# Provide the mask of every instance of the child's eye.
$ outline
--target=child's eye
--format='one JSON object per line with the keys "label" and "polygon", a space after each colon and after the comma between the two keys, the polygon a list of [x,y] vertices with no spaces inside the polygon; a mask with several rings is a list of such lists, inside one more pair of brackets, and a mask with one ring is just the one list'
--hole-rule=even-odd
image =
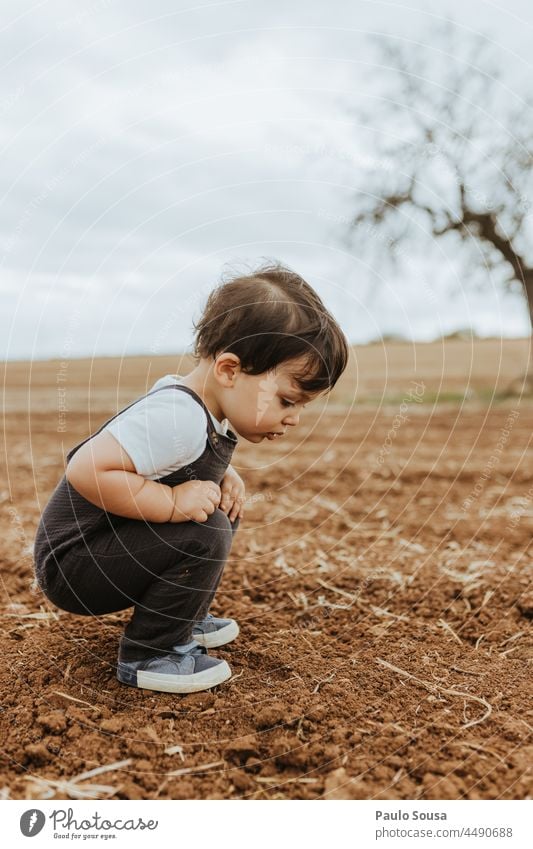
{"label": "child's eye", "polygon": [[294,402],[292,402],[286,399],[281,399],[281,402],[282,406],[286,407],[290,407],[295,406]]}

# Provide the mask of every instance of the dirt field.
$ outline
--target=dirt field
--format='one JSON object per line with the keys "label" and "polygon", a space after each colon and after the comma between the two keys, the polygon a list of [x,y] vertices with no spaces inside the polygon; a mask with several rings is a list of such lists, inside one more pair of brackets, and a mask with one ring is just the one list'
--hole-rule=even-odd
{"label": "dirt field", "polygon": [[164,373],[185,367],[169,358],[9,364],[6,371],[5,434],[0,551],[3,583],[0,642],[2,656],[0,721],[2,773],[0,796],[7,798],[209,798],[522,799],[530,796],[532,761],[531,639],[532,399],[496,395],[524,369],[529,341],[374,346],[357,351],[352,366],[326,404],[309,407],[299,428],[280,443],[240,444],[234,462],[246,480],[249,501],[213,611],[239,619],[241,638],[217,653],[230,661],[235,677],[217,690],[182,697],[126,688],[114,679],[117,643],[127,612],[91,619],[57,611],[33,587],[31,548],[39,513],[62,473],[65,451]]}

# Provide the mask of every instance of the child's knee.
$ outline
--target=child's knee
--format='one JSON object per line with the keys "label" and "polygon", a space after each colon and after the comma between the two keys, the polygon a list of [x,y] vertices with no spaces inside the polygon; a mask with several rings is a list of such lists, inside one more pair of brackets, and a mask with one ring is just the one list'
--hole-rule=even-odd
{"label": "child's knee", "polygon": [[221,510],[217,508],[208,518],[206,522],[202,524],[202,534],[203,540],[210,552],[210,556],[221,559],[226,557],[229,553],[232,543],[234,529],[233,524],[225,513]]}

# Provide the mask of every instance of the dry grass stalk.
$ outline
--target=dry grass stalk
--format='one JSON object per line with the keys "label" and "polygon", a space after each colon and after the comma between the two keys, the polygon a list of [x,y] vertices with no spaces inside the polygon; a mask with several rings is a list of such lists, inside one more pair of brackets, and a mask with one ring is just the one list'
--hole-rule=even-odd
{"label": "dry grass stalk", "polygon": [[229,685],[233,684],[234,682],[244,675],[244,670],[245,672],[244,668],[241,672],[235,675],[232,675],[232,677],[229,683]]}
{"label": "dry grass stalk", "polygon": [[334,603],[325,601],[324,597],[322,595],[319,599],[319,606],[325,607],[330,609],[343,610],[348,610],[352,609],[353,605],[349,605],[339,604]]}
{"label": "dry grass stalk", "polygon": [[293,783],[312,784],[320,782],[318,778],[304,778],[306,777],[298,778],[282,779],[280,776],[276,777],[259,776],[255,778],[256,782],[260,783],[269,784],[276,784],[283,785]]}
{"label": "dry grass stalk", "polygon": [[89,707],[93,710],[97,711],[100,709],[96,706],[92,705],[86,701],[80,699],[72,696],[61,691],[53,691],[53,693],[57,695],[77,703],[85,705]]}
{"label": "dry grass stalk", "polygon": [[6,613],[0,614],[0,618],[27,618],[41,620],[48,620],[53,619],[58,620],[59,616],[55,613],[51,611],[49,612],[41,611],[43,612],[29,613]]}
{"label": "dry grass stalk", "polygon": [[280,554],[274,561],[274,565],[278,568],[285,574],[289,576],[293,576],[298,574],[298,570],[293,567],[289,566],[284,555]]}
{"label": "dry grass stalk", "polygon": [[98,767],[83,773],[73,779],[70,779],[70,781],[77,783],[91,777],[102,774],[107,772],[116,770],[129,765],[132,763],[132,759],[131,758]]}
{"label": "dry grass stalk", "polygon": [[493,596],[494,594],[494,590],[487,590],[485,593],[484,597],[479,608],[480,609],[484,607]]}
{"label": "dry grass stalk", "polygon": [[296,607],[300,607],[300,603],[299,600],[295,594],[290,591],[287,591],[287,594],[291,599]]}
{"label": "dry grass stalk", "polygon": [[416,553],[422,554],[426,553],[426,548],[420,544],[411,542],[402,538],[401,537],[398,541],[401,546],[410,550]]}
{"label": "dry grass stalk", "polygon": [[177,753],[179,754],[182,761],[186,760],[185,759],[182,745],[175,745],[164,749],[164,754],[171,755]]}
{"label": "dry grass stalk", "polygon": [[[404,614],[395,614],[388,610],[383,608],[368,604],[368,606],[375,615],[379,617],[386,617],[391,618],[395,620],[405,621],[409,621],[409,617]],[[366,607],[365,606],[362,601],[358,601],[358,605],[362,608]]]}
{"label": "dry grass stalk", "polygon": [[178,776],[190,774],[199,773],[222,766],[226,763],[223,761],[218,761],[202,765],[194,766],[187,768],[181,768],[167,773],[167,777],[174,776]]}
{"label": "dry grass stalk", "polygon": [[391,780],[391,785],[393,785],[397,783],[403,776],[405,772],[403,767],[400,767],[395,774]]}
{"label": "dry grass stalk", "polygon": [[325,678],[320,680],[315,687],[313,691],[313,695],[319,691],[320,687],[322,684],[330,682],[336,676],[337,672],[335,670],[331,675]]}
{"label": "dry grass stalk", "polygon": [[462,646],[463,644],[461,639],[453,629],[443,618],[439,619],[437,624],[444,629],[449,632],[454,639]]}
{"label": "dry grass stalk", "polygon": [[303,633],[299,633],[299,639],[304,641],[310,648],[312,652],[316,651],[315,647]]}
{"label": "dry grass stalk", "polygon": [[466,674],[475,676],[480,677],[481,677],[486,674],[482,672],[473,671],[464,669],[457,666],[451,666],[450,669],[454,671],[456,671],[462,674]]}
{"label": "dry grass stalk", "polygon": [[318,583],[323,587],[351,600],[352,604],[356,602],[356,596],[354,593],[350,593],[337,587],[336,587],[328,582],[321,579],[317,579],[317,583]]}
{"label": "dry grass stalk", "polygon": [[395,614],[383,608],[368,603],[366,604],[355,595],[339,588],[321,579],[317,579],[318,583],[325,588],[351,600],[351,604],[347,605],[337,605],[323,601],[323,606],[330,607],[336,609],[349,609],[355,604],[365,610],[368,608],[377,616],[382,617],[388,617],[396,620],[409,621],[409,617],[403,614]]}
{"label": "dry grass stalk", "polygon": [[472,720],[464,724],[461,728],[465,729],[480,724],[488,718],[492,712],[492,707],[484,698],[472,695],[472,694],[440,686],[420,679],[403,669],[399,668],[380,658],[376,658],[376,662],[407,679],[412,680],[424,687],[431,692],[439,692],[443,694],[462,698],[473,701],[482,705],[486,710],[482,717],[476,720]]}
{"label": "dry grass stalk", "polygon": [[516,645],[515,645],[505,651],[499,653],[500,657],[504,657],[515,651],[516,649],[521,648],[520,646]]}
{"label": "dry grass stalk", "polygon": [[80,787],[74,781],[66,780],[65,781],[46,779],[35,776],[25,776],[25,778],[34,782],[34,786],[41,792],[46,789],[48,791],[39,797],[45,799],[53,797],[58,792],[72,799],[97,799],[108,798],[116,793],[121,788],[107,785],[90,784]]}
{"label": "dry grass stalk", "polygon": [[491,755],[501,762],[502,764],[506,765],[506,761],[500,756],[498,752],[485,746],[482,746],[474,743],[468,742],[453,743],[452,741],[451,745],[455,745],[461,748],[468,748],[473,749],[480,752],[487,753]]}
{"label": "dry grass stalk", "polygon": [[55,780],[42,778],[37,776],[25,776],[25,779],[34,782],[34,786],[41,792],[47,792],[39,798],[52,798],[58,791],[73,799],[91,799],[106,798],[115,794],[121,788],[108,785],[88,784],[80,787],[80,782],[104,773],[116,770],[132,763],[131,758],[121,761],[95,768],[72,778]]}
{"label": "dry grass stalk", "polygon": [[508,643],[516,640],[525,635],[527,633],[524,631],[519,631],[513,635],[502,642],[502,647]]}

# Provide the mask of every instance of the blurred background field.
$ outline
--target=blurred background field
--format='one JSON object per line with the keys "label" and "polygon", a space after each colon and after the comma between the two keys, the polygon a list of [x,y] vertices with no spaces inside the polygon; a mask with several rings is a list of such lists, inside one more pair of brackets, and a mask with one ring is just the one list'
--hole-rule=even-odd
{"label": "blurred background field", "polygon": [[[500,400],[508,394],[520,396],[523,392],[523,377],[528,367],[531,339],[472,339],[449,338],[429,343],[385,341],[368,345],[353,347],[349,366],[328,398],[328,405],[349,406],[363,404],[393,403],[402,399],[402,393],[408,392],[411,380],[424,383],[424,403],[469,400],[489,402]],[[149,389],[159,376],[169,373],[186,374],[192,366],[192,356],[166,356],[80,359],[60,360],[13,361],[6,363],[4,371],[4,403],[6,411],[40,410],[50,412],[58,408],[59,390],[65,390],[66,405],[77,412],[89,408],[94,412],[115,411]]]}

